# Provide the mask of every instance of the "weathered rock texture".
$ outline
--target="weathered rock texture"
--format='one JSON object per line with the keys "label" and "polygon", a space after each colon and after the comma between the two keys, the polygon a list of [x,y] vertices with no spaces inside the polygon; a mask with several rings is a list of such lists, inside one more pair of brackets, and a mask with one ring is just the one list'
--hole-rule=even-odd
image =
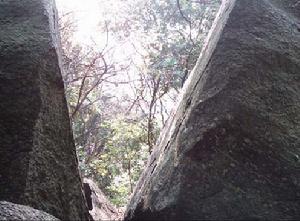
{"label": "weathered rock texture", "polygon": [[34,209],[31,207],[26,206],[17,204],[15,204],[3,201],[0,201],[0,220],[22,220],[39,221],[43,220],[54,221],[58,221],[60,220],[51,215],[39,210]]}
{"label": "weathered rock texture", "polygon": [[24,205],[45,211],[63,220],[83,220],[87,218],[88,214],[82,191],[82,187],[77,166],[77,160],[71,131],[60,68],[59,40],[57,30],[57,15],[53,0],[6,0],[0,2],[0,199]]}
{"label": "weathered rock texture", "polygon": [[300,220],[300,83],[300,2],[296,0],[224,0],[212,31],[186,87],[186,91],[175,114],[164,131],[152,156],[137,186],[126,213],[125,220],[224,220],[228,219],[239,220],[251,220],[256,219],[267,220]]}
{"label": "weathered rock texture", "polygon": [[123,214],[122,210],[117,208],[113,205],[111,203],[106,197],[104,193],[100,190],[95,182],[90,179],[86,178],[85,177],[84,182],[85,184],[89,185],[91,191],[92,209],[90,212],[94,220],[98,220],[109,221],[113,220],[117,221],[122,219]]}

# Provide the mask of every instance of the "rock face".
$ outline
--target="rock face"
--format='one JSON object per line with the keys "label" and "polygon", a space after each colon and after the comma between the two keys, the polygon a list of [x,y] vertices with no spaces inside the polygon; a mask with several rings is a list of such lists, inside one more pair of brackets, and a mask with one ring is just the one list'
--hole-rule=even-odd
{"label": "rock face", "polygon": [[84,181],[85,189],[88,189],[87,193],[88,193],[86,198],[91,198],[92,204],[90,213],[94,220],[121,220],[123,213],[120,209],[117,208],[113,205],[110,202],[106,197],[103,192],[99,189],[96,183],[90,179],[85,178]]}
{"label": "rock face", "polygon": [[30,207],[11,203],[3,201],[0,201],[0,220],[26,220],[39,221],[43,220],[54,221],[58,221],[60,220],[51,215],[39,210],[34,209]]}
{"label": "rock face", "polygon": [[176,112],[166,127],[136,188],[125,215],[126,221],[141,220],[251,220],[255,219],[262,220],[300,220],[300,72],[300,2],[296,0],[283,1],[279,0],[224,0],[206,44],[195,68],[186,85],[186,89]]}
{"label": "rock face", "polygon": [[63,220],[83,220],[88,218],[88,212],[84,199],[81,182],[77,166],[77,160],[71,131],[60,68],[60,46],[57,28],[57,15],[53,0],[10,0],[8,1],[0,1],[0,199],[24,205],[45,211]]}

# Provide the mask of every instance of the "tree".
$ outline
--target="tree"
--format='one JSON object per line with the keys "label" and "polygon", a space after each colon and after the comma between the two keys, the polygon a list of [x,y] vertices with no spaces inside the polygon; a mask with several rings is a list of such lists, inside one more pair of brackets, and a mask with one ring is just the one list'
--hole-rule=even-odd
{"label": "tree", "polygon": [[156,0],[146,1],[140,0],[138,1],[125,1],[126,4],[123,3],[121,13],[118,10],[118,19],[110,22],[110,28],[115,35],[124,41],[130,42],[136,53],[143,61],[139,64],[134,63],[136,66],[135,74],[140,76],[140,80],[132,86],[136,97],[133,104],[142,110],[142,112],[147,115],[147,124],[149,152],[151,152],[156,139],[154,129],[157,118],[161,118],[161,126],[163,126],[167,118],[171,108],[165,105],[170,100],[174,102],[184,82],[195,64],[202,46],[205,37],[211,25],[221,0],[201,1],[171,0]]}

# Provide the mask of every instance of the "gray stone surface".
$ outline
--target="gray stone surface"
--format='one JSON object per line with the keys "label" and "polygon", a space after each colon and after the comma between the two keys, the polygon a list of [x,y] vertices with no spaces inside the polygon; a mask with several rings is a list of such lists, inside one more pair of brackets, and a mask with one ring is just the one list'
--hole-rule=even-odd
{"label": "gray stone surface", "polygon": [[5,0],[0,2],[0,199],[33,207],[47,212],[63,220],[87,220],[88,214],[82,191],[81,179],[79,175],[76,155],[71,130],[60,67],[60,45],[57,26],[57,14],[53,0]]}
{"label": "gray stone surface", "polygon": [[25,220],[40,221],[44,220],[51,221],[58,221],[60,220],[51,215],[42,211],[34,209],[31,207],[12,203],[4,201],[0,201],[0,220]]}
{"label": "gray stone surface", "polygon": [[167,124],[142,176],[139,181],[125,215],[125,221],[143,220],[300,220],[300,57],[300,1],[294,0],[283,1],[279,0],[224,0],[220,11],[196,66],[185,87],[185,91],[177,110]]}
{"label": "gray stone surface", "polygon": [[90,187],[91,193],[90,198],[91,196],[92,205],[92,209],[90,213],[94,220],[99,220],[108,221],[115,220],[113,221],[122,220],[123,212],[125,212],[118,208],[117,208],[109,201],[105,195],[99,188],[96,183],[92,180],[85,177],[84,182],[84,183]]}

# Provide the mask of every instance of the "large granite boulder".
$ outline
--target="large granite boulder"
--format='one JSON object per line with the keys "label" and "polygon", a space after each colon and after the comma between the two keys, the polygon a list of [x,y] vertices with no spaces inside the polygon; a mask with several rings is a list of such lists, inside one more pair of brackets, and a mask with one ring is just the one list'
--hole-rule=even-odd
{"label": "large granite boulder", "polygon": [[300,2],[296,0],[224,0],[206,44],[196,66],[185,87],[185,92],[176,112],[166,127],[136,188],[125,215],[125,220],[217,220],[300,220],[300,65]]}
{"label": "large granite boulder", "polygon": [[64,86],[61,75],[60,62],[60,44],[58,35],[57,14],[53,0],[6,0],[0,2],[0,199],[24,205],[28,205],[34,208],[42,210],[64,220],[81,220],[88,219],[88,212],[82,191],[82,185],[78,170],[77,160],[64,93]]}
{"label": "large granite boulder", "polygon": [[60,220],[51,215],[42,211],[34,209],[31,207],[17,204],[9,203],[11,202],[0,201],[0,220],[13,220],[15,221],[20,220],[41,221],[45,220],[50,221],[58,221]]}

